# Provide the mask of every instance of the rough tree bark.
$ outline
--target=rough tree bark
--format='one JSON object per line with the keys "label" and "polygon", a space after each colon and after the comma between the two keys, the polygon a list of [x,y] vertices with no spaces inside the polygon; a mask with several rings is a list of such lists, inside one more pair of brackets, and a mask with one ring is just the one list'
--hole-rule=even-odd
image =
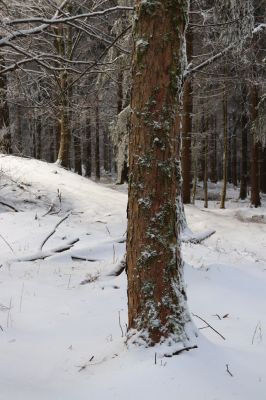
{"label": "rough tree bark", "polygon": [[143,341],[147,346],[164,342],[176,344],[178,348],[186,346],[188,341],[187,324],[190,320],[186,305],[186,298],[183,281],[183,266],[181,256],[178,226],[177,201],[181,187],[179,145],[177,138],[176,113],[178,99],[182,94],[182,73],[185,65],[184,46],[184,37],[187,18],[188,1],[184,0],[165,0],[144,2],[137,0],[134,36],[133,83],[131,104],[132,112],[132,130],[130,134],[129,153],[129,163],[130,167],[129,184],[127,255],[129,337],[133,343]]}

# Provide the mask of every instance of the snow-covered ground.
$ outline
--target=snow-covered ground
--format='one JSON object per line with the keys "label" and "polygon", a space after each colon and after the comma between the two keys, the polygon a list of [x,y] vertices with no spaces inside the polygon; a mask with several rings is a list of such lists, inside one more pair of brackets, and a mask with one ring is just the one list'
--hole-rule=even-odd
{"label": "snow-covered ground", "polygon": [[[0,400],[107,400],[122,399],[155,400],[180,398],[184,400],[266,400],[266,208],[250,209],[247,203],[238,203],[236,191],[230,189],[232,200],[227,203],[228,209],[220,210],[214,200],[208,209],[202,209],[201,204],[185,207],[190,228],[197,233],[215,228],[217,233],[199,245],[183,243],[183,253],[186,264],[185,274],[188,287],[189,307],[199,328],[198,349],[170,358],[155,357],[155,349],[126,348],[124,344],[127,318],[126,275],[114,276],[125,251],[126,211],[127,198],[125,193],[92,182],[51,164],[33,160],[0,156],[0,201],[14,207],[18,212],[0,203]],[[207,321],[217,332],[207,326],[199,317]],[[66,246],[69,250],[60,252]]]}

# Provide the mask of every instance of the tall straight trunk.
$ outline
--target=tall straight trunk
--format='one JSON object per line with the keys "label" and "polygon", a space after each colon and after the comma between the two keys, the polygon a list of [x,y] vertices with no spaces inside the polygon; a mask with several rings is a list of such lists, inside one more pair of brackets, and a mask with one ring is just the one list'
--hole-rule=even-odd
{"label": "tall straight trunk", "polygon": [[210,159],[210,181],[213,183],[217,183],[217,136],[216,116],[213,116],[213,118],[211,118],[212,123],[211,126],[212,129],[211,144]]}
{"label": "tall straight trunk", "polygon": [[227,182],[231,184],[232,182],[232,132],[228,125],[228,150],[227,175]]}
{"label": "tall straight trunk", "polygon": [[104,128],[103,131],[103,156],[104,168],[105,172],[110,172],[109,165],[109,153],[110,155],[109,148],[109,142],[108,133],[106,128]]}
{"label": "tall straight trunk", "polygon": [[192,192],[192,204],[195,204],[196,197],[197,185],[197,158],[195,158],[193,163],[194,169],[193,185]]}
{"label": "tall straight trunk", "polygon": [[39,116],[37,116],[35,126],[35,158],[39,160],[41,159],[42,143],[41,145],[42,133],[41,117]]}
{"label": "tall straight trunk", "polygon": [[261,149],[261,161],[260,178],[260,188],[262,193],[266,194],[266,148],[262,148],[264,149]]}
{"label": "tall straight trunk", "polygon": [[204,155],[205,159],[204,166],[204,208],[208,208],[208,146],[208,127],[206,123],[205,130],[205,138]]}
{"label": "tall straight trunk", "polygon": [[[69,120],[69,96],[70,94],[68,89],[69,79],[68,72],[65,70],[60,72],[59,81],[59,87],[60,91],[59,96],[60,101],[59,108],[59,116],[58,120],[60,132],[60,142],[57,160],[57,163],[61,165],[66,168],[70,167],[69,166],[69,152],[71,135],[70,131]],[[59,28],[55,28],[58,35],[55,41],[55,46],[59,56],[62,57],[66,57],[66,47],[64,41],[64,37],[65,33],[64,29],[61,25]]]}
{"label": "tall straight trunk", "polygon": [[242,104],[243,110],[242,114],[241,129],[242,130],[241,135],[241,140],[242,144],[241,149],[241,169],[240,192],[240,199],[244,201],[247,197],[247,187],[248,167],[247,169],[248,161],[248,131],[247,133],[248,125],[248,118],[246,109],[246,105],[248,101],[247,90],[247,89],[244,83],[242,89]]}
{"label": "tall straight trunk", "polygon": [[91,177],[92,169],[92,164],[91,160],[92,156],[91,135],[91,121],[89,117],[88,117],[86,121],[85,134],[86,132],[85,145],[85,149],[84,153],[85,157],[85,176],[87,177]]}
{"label": "tall straight trunk", "polygon": [[[4,134],[2,138],[1,149],[3,151],[7,154],[11,154],[12,152],[11,136],[9,122],[9,110],[7,98],[7,79],[6,75],[0,75],[0,130],[4,130]],[[4,65],[4,60],[2,56],[0,54],[0,72]],[[1,40],[1,36],[0,34],[0,38]]]}
{"label": "tall straight trunk", "polygon": [[55,161],[54,154],[54,144],[55,146],[54,139],[54,129],[53,125],[50,125],[48,129],[49,135],[49,161],[53,163]]}
{"label": "tall straight trunk", "polygon": [[99,100],[98,95],[97,93],[95,108],[95,174],[96,180],[100,180],[100,137],[99,118]]}
{"label": "tall straight trunk", "polygon": [[260,194],[259,175],[259,145],[255,138],[255,133],[252,128],[252,123],[256,120],[257,116],[258,96],[257,87],[254,85],[251,90],[251,130],[252,134],[251,165],[251,205],[257,207],[261,206]]}
{"label": "tall straight trunk", "polygon": [[60,109],[59,125],[60,127],[60,145],[59,149],[57,163],[68,169],[69,166],[69,156],[70,138],[70,134],[67,105],[68,106],[67,96],[65,92],[67,86],[66,79],[66,75],[64,71],[61,75],[61,97],[62,97]]}
{"label": "tall straight trunk", "polygon": [[16,108],[16,128],[15,132],[16,138],[16,148],[19,155],[22,155],[23,153],[23,144],[22,125],[22,108],[20,104],[18,104]]}
{"label": "tall straight trunk", "polygon": [[225,208],[225,204],[227,187],[227,175],[228,155],[228,119],[227,100],[227,96],[226,89],[224,90],[223,99],[223,184],[222,188],[221,197],[220,208],[223,209]]}
{"label": "tall straight trunk", "polygon": [[177,99],[181,94],[181,78],[184,59],[182,55],[184,32],[186,21],[187,2],[183,0],[175,1],[142,2],[138,0],[136,4],[136,12],[134,36],[133,79],[131,103],[132,115],[132,129],[129,142],[129,156],[130,174],[129,185],[127,254],[129,338],[134,342],[141,342],[150,345],[167,341],[168,345],[175,344],[177,349],[187,344],[186,324],[190,319],[186,308],[179,235],[180,217],[177,213],[177,197],[180,196],[181,188],[179,144],[176,136],[177,128],[176,123]]}
{"label": "tall straight trunk", "polygon": [[[183,117],[181,135],[182,143],[181,152],[182,186],[182,198],[184,204],[189,204],[191,201],[191,192],[190,188],[191,182],[191,143],[192,121],[193,104],[192,89],[192,79],[187,79],[184,84],[183,95]],[[191,29],[188,29],[186,37],[187,49],[187,54],[188,62],[190,62],[192,58],[193,52],[193,34]]]}
{"label": "tall straight trunk", "polygon": [[189,204],[191,200],[190,194],[191,174],[191,142],[192,120],[191,116],[192,112],[192,85],[190,79],[187,79],[184,84],[183,105],[183,120],[181,133],[182,137],[181,165],[182,167],[182,192],[183,200],[184,204]]}
{"label": "tall straight trunk", "polygon": [[74,169],[77,174],[82,175],[81,155],[81,142],[80,138],[79,133],[75,133],[73,136],[74,154]]}
{"label": "tall straight trunk", "polygon": [[118,73],[117,84],[118,82],[117,91],[117,114],[119,114],[123,109],[123,70],[121,69]]}
{"label": "tall straight trunk", "polygon": [[231,138],[232,150],[232,182],[235,188],[236,187],[237,187],[238,182],[237,177],[237,128],[235,123],[234,121],[235,127]]}

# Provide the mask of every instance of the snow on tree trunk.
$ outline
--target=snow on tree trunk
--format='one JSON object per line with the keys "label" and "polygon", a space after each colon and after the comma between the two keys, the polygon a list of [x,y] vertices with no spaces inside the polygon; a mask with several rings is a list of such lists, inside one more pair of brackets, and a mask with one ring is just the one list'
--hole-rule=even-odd
{"label": "snow on tree trunk", "polygon": [[164,342],[182,347],[188,343],[187,324],[191,321],[187,309],[183,278],[183,265],[181,256],[179,230],[180,221],[177,207],[181,184],[180,170],[179,141],[177,137],[177,106],[182,94],[182,77],[186,62],[184,34],[187,22],[188,0],[163,0],[159,1],[149,0],[137,0],[136,5],[136,14],[134,36],[135,43],[133,61],[133,82],[131,106],[132,110],[132,129],[129,140],[129,163],[130,169],[129,182],[128,223],[127,252],[129,335],[130,341],[142,342],[149,346]]}

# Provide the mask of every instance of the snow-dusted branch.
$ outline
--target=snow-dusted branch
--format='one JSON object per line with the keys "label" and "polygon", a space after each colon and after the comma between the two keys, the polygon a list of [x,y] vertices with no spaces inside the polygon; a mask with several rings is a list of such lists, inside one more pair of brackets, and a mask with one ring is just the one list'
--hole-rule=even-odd
{"label": "snow-dusted branch", "polygon": [[121,6],[116,6],[104,10],[87,13],[76,14],[76,15],[57,18],[48,19],[40,17],[37,17],[25,19],[19,19],[6,22],[6,25],[12,25],[28,23],[41,23],[47,25],[52,25],[60,23],[65,23],[71,21],[73,21],[79,19],[96,17],[111,13],[118,11],[133,11],[135,7]]}
{"label": "snow-dusted branch", "polygon": [[58,222],[53,229],[45,238],[42,242],[39,248],[39,250],[42,250],[43,247],[48,240],[56,231],[59,226],[67,219],[68,219],[71,214],[71,212],[70,212],[67,214],[59,221]]}
{"label": "snow-dusted branch", "polygon": [[[33,28],[18,30],[9,35],[4,37],[0,39],[0,47],[3,47],[8,46],[10,41],[23,37],[40,33],[46,29],[51,25],[46,23],[43,23],[43,24],[37,27]],[[56,12],[52,18],[51,21],[57,21],[60,14],[60,12],[64,7],[67,4],[68,0],[64,0],[58,8]],[[12,23],[10,22],[5,22],[5,25],[9,25]]]}
{"label": "snow-dusted branch", "polygon": [[[232,43],[224,49],[196,66],[193,66],[193,64],[189,64],[189,65],[186,71],[185,70],[184,78],[186,78],[191,75],[199,71],[212,64],[216,61],[223,57],[226,54],[235,48],[239,44],[237,43]],[[265,29],[266,29],[266,24],[263,23],[259,25],[252,31],[252,33],[251,37],[250,35],[244,38],[244,42],[251,38],[255,35],[261,32]]]}
{"label": "snow-dusted branch", "polygon": [[45,251],[40,251],[28,256],[25,256],[11,261],[14,261],[21,262],[26,261],[34,261],[44,259],[52,256],[58,253],[61,253],[70,249],[79,241],[79,238],[76,238],[52,249]]}

